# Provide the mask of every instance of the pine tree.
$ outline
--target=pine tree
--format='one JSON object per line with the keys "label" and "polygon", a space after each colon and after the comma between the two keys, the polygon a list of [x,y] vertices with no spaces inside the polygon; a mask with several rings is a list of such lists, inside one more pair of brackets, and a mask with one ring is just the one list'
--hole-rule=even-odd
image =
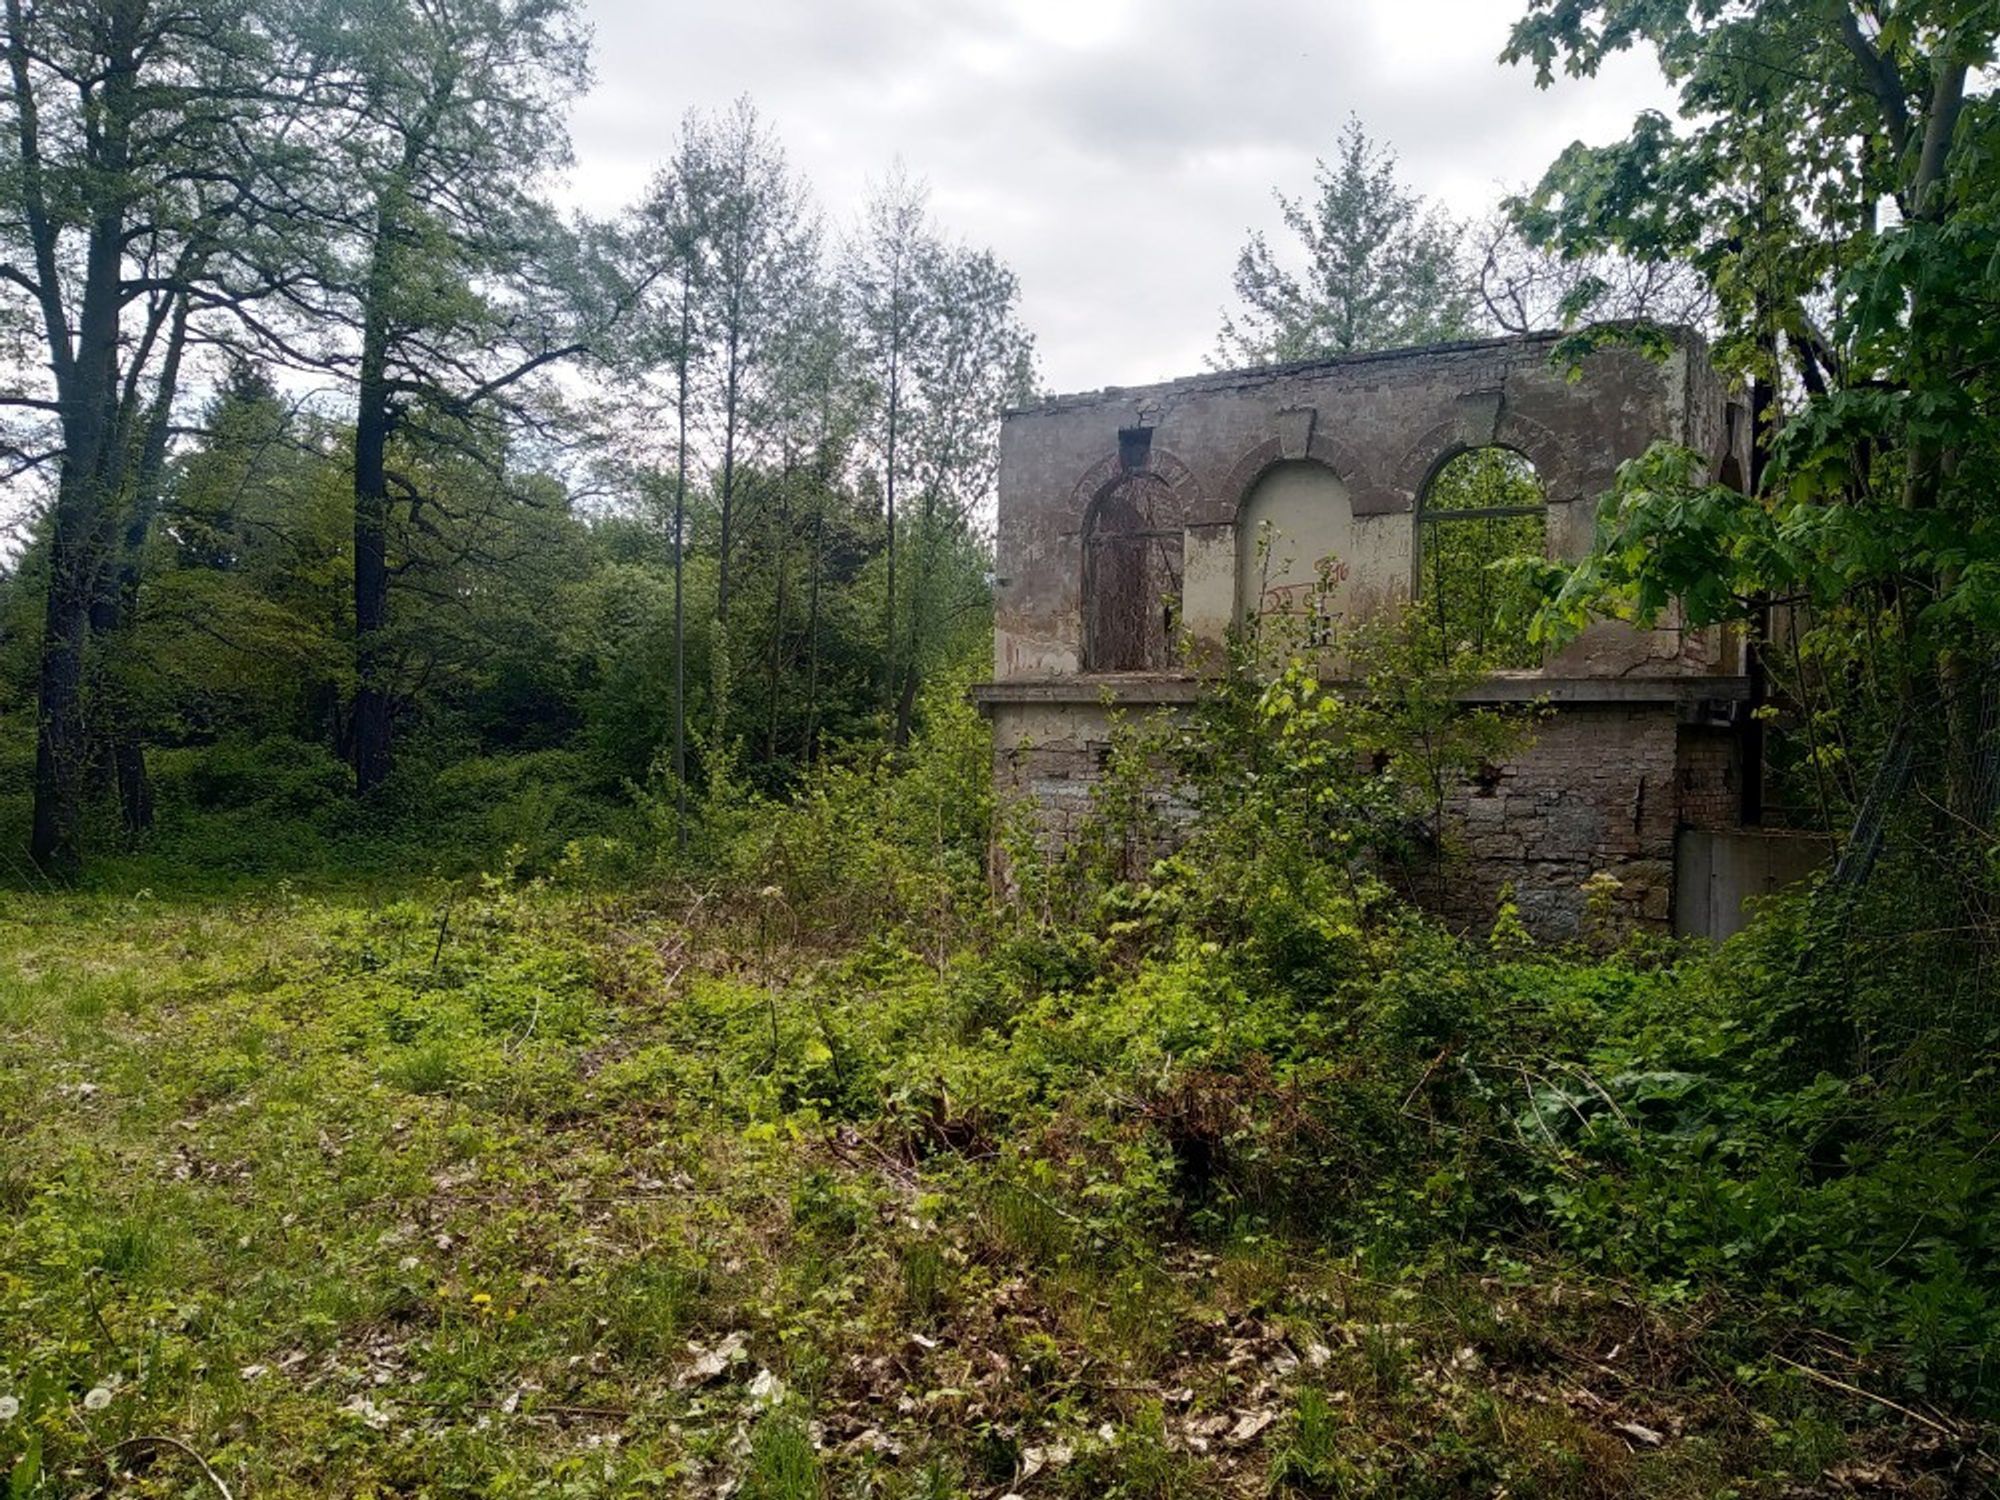
{"label": "pine tree", "polygon": [[1349,118],[1334,161],[1317,163],[1313,201],[1276,195],[1285,221],[1306,256],[1303,273],[1287,268],[1262,232],[1253,234],[1240,252],[1233,282],[1242,308],[1224,317],[1216,363],[1254,365],[1336,356],[1469,337],[1478,332],[1472,283],[1461,261],[1464,227],[1398,183],[1394,154],[1371,139],[1357,120]]}

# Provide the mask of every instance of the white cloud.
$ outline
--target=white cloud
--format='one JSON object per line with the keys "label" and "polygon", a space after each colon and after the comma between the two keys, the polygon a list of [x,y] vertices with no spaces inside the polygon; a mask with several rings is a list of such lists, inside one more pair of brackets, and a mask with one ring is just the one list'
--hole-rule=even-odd
{"label": "white cloud", "polygon": [[1400,152],[1408,180],[1461,214],[1483,214],[1502,189],[1531,181],[1570,139],[1613,139],[1639,107],[1665,105],[1668,95],[1648,60],[1624,59],[1593,81],[1536,91],[1530,72],[1497,63],[1517,7],[1508,0],[746,0],[585,0],[597,30],[597,87],[575,113],[576,200],[602,212],[628,201],[670,148],[682,112],[750,94],[776,127],[837,225],[849,219],[874,178],[897,156],[932,184],[938,216],[967,239],[992,245],[1019,273],[1046,380],[1058,390],[1131,383],[1195,371],[1212,345],[1236,250],[1250,227],[1276,227],[1273,186],[1300,193],[1350,111]]}

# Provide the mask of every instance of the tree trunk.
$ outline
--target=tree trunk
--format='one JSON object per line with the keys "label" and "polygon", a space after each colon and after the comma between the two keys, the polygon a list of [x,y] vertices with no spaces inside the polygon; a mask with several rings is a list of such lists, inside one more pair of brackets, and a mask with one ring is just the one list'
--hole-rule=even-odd
{"label": "tree trunk", "polygon": [[123,670],[132,657],[137,636],[144,551],[159,507],[172,413],[187,336],[189,305],[184,294],[175,303],[169,336],[131,487],[132,496],[115,568],[106,567],[100,597],[93,611],[92,630],[112,643],[102,656],[106,759],[113,770],[124,829],[129,842],[152,828],[154,820],[154,797],[147,766],[141,725]]}
{"label": "tree trunk", "polygon": [[366,795],[385,781],[392,765],[392,712],[383,635],[387,622],[388,580],[386,561],[386,495],[379,491],[368,493],[357,488],[355,518],[355,654],[357,686],[350,724],[357,793]]}
{"label": "tree trunk", "polygon": [[910,595],[910,624],[907,650],[901,664],[901,677],[897,693],[892,745],[899,751],[907,747],[913,730],[914,707],[920,684],[919,659],[922,642],[920,634],[921,614],[931,575],[931,550],[935,544],[935,495],[926,490],[917,539],[917,573]]}
{"label": "tree trunk", "polygon": [[102,569],[99,589],[90,611],[90,635],[103,643],[99,650],[95,702],[99,745],[94,759],[110,774],[119,800],[122,824],[129,841],[152,827],[153,798],[137,715],[122,669],[130,657],[137,631],[138,564],[133,552],[143,546],[151,509],[140,497],[127,528],[119,567]]}
{"label": "tree trunk", "polygon": [[[730,566],[733,538],[733,510],[735,479],[735,455],[739,385],[738,331],[735,325],[737,314],[732,310],[732,326],[728,337],[724,421],[724,447],[720,494],[717,619],[725,628],[728,624],[730,600]],[[718,736],[723,727],[718,723]]]}
{"label": "tree trunk", "polygon": [[730,566],[733,549],[734,507],[736,476],[735,452],[739,388],[738,311],[732,306],[727,346],[724,403],[724,454],[720,488],[717,604],[711,651],[711,742],[719,757],[728,743],[736,667],[730,624]]}
{"label": "tree trunk", "polygon": [[886,510],[886,558],[885,695],[892,700],[897,688],[897,599],[896,576],[897,554],[896,493],[899,405],[899,351],[894,341],[900,337],[893,333],[887,396],[887,430],[885,488]]}
{"label": "tree trunk", "polygon": [[898,696],[894,729],[893,746],[898,752],[908,747],[913,731],[914,706],[919,686],[919,674],[913,661],[905,665],[902,687]]}
{"label": "tree trunk", "polygon": [[681,304],[681,335],[677,364],[677,411],[678,431],[673,533],[674,620],[673,627],[674,685],[673,694],[673,765],[675,778],[676,850],[685,857],[688,845],[685,686],[684,532],[687,467],[688,390],[690,352],[692,283],[690,270],[684,265]]}
{"label": "tree trunk", "polygon": [[771,637],[766,666],[767,690],[766,765],[775,765],[778,758],[779,700],[785,620],[789,604],[789,533],[792,465],[788,458],[782,478],[775,536],[778,555]]}
{"label": "tree trunk", "polygon": [[356,425],[354,487],[354,605],[356,692],[350,720],[357,794],[365,795],[387,779],[392,761],[392,705],[385,634],[388,621],[389,577],[387,551],[389,508],[385,455],[392,421],[387,376],[386,311],[390,223],[386,203],[379,215],[364,321]]}
{"label": "tree trunk", "polygon": [[824,516],[826,495],[823,484],[816,494],[811,562],[807,632],[807,649],[808,655],[806,721],[804,752],[805,763],[810,767],[817,762],[820,589],[824,551]]}
{"label": "tree trunk", "polygon": [[95,505],[82,478],[72,479],[66,471],[56,509],[38,684],[38,715],[31,858],[46,873],[67,880],[81,866],[81,800],[88,747],[81,692],[91,590],[89,558],[83,553]]}
{"label": "tree trunk", "polygon": [[129,838],[136,839],[151,829],[154,823],[155,801],[142,740],[136,732],[120,734],[113,746],[117,784],[124,829]]}
{"label": "tree trunk", "polygon": [[[84,657],[102,547],[106,508],[117,487],[121,456],[114,440],[125,224],[124,198],[113,192],[91,223],[73,351],[58,290],[58,244],[41,195],[40,162],[20,5],[12,0],[6,7],[9,65],[22,115],[20,188],[31,237],[35,242],[42,308],[59,401],[64,449],[51,528],[50,573],[38,678],[37,749],[30,851],[32,861],[45,872],[66,879],[80,869],[83,785],[89,748],[83,701]],[[109,181],[127,170],[137,66],[129,30],[137,14],[124,7],[107,19],[112,31],[100,94],[98,162]]]}

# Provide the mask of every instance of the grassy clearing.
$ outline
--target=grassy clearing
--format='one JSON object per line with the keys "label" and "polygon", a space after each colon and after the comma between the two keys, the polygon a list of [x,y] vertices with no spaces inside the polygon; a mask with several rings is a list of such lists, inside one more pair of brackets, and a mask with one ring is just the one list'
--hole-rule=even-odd
{"label": "grassy clearing", "polygon": [[[0,909],[0,1366],[1,1460],[17,1495],[214,1493],[193,1454],[237,1494],[916,1496],[1494,1495],[1563,1496],[1975,1492],[1984,1475],[1974,1430],[1922,1411],[1913,1422],[1768,1356],[1743,1309],[1584,1277],[1531,1247],[1392,1256],[1191,1182],[1214,1089],[1136,1099],[1150,1045],[1199,1049],[1187,986],[1165,985],[1131,1016],[1072,994],[1028,995],[987,958],[942,961],[883,944],[817,950],[772,906],[599,896],[488,881],[382,899],[288,896],[233,904],[13,896]],[[1456,1184],[1434,1172],[1392,1201],[1450,1217]],[[1787,1345],[1824,1377],[1840,1354]]]}

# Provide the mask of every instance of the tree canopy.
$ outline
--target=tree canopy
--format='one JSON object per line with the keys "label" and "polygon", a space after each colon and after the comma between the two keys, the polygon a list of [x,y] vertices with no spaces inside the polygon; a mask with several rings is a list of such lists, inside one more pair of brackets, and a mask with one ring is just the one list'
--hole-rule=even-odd
{"label": "tree canopy", "polygon": [[1251,364],[1293,361],[1467,337],[1478,331],[1473,298],[1459,264],[1465,228],[1400,184],[1393,152],[1370,137],[1357,118],[1348,119],[1332,161],[1318,162],[1310,200],[1277,194],[1282,216],[1306,262],[1300,270],[1261,233],[1252,234],[1239,254],[1233,281],[1241,309],[1225,316],[1217,358],[1224,363]]}
{"label": "tree canopy", "polygon": [[[1561,632],[1600,608],[1654,617],[1675,602],[1693,621],[1750,620],[1772,655],[1787,652],[1809,731],[1845,734],[1811,750],[1821,801],[1851,807],[1859,828],[1850,873],[1871,861],[1878,821],[1926,759],[1962,830],[1986,828],[2000,797],[2000,676],[1995,670],[2000,612],[2000,412],[1995,405],[2000,339],[2000,106],[1991,75],[1996,33],[1990,7],[1958,0],[1825,4],[1775,0],[1729,9],[1638,0],[1577,5],[1538,0],[1516,26],[1507,53],[1548,81],[1556,69],[1589,76],[1613,51],[1649,47],[1680,96],[1680,121],[1645,112],[1622,142],[1569,148],[1513,210],[1528,236],[1573,255],[1610,251],[1696,269],[1715,295],[1718,363],[1754,390],[1758,460],[1749,494],[1713,482],[1701,457],[1664,445],[1622,476],[1593,559],[1556,586],[1544,622]],[[1876,773],[1857,764],[1872,741]]]}

